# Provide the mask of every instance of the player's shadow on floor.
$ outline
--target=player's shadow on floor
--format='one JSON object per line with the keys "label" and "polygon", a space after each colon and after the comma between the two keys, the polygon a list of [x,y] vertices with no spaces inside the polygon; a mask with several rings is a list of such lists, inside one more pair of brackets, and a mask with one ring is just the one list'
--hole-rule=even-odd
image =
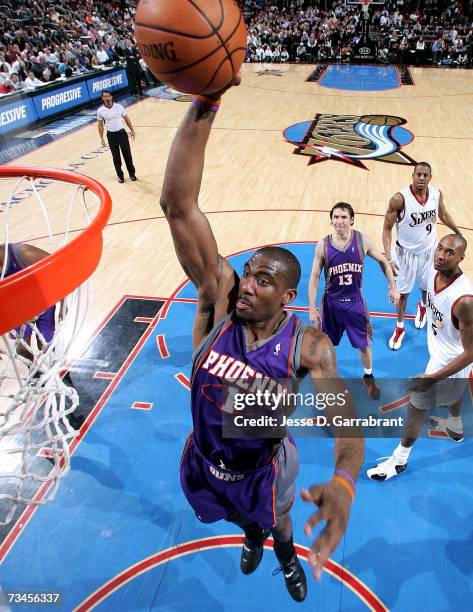
{"label": "player's shadow on floor", "polygon": [[[468,579],[461,580],[459,575],[452,575],[451,569],[445,566],[445,551],[456,567],[465,574],[461,566],[471,553],[473,544],[471,531],[466,539],[453,539],[447,538],[429,539],[429,553],[427,556],[423,540],[404,542],[392,542],[380,537],[371,539],[352,554],[345,558],[343,562],[360,576],[366,573],[373,574],[374,578],[370,580],[370,588],[380,596],[389,609],[396,610],[399,594],[403,589],[412,590],[412,585],[407,584],[415,579],[416,597],[420,603],[423,599],[423,595],[419,588],[419,577],[424,574],[425,601],[432,603],[431,583],[439,584],[448,605],[443,612],[461,609],[461,602],[473,601],[473,586]],[[417,609],[422,609],[422,604],[416,604]],[[466,555],[461,557],[460,551]],[[408,560],[407,565],[403,560]]]}
{"label": "player's shadow on floor", "polygon": [[168,364],[172,366],[187,370],[186,374],[190,373],[192,358],[192,340],[190,334],[180,335],[174,335],[171,333],[166,333],[165,336],[167,348],[169,353],[169,357],[166,361],[166,365]]}
{"label": "player's shadow on floor", "polygon": [[[451,562],[466,576],[473,576],[473,512],[466,516],[461,516],[452,506],[448,504],[446,498],[435,498],[434,502],[429,495],[426,504],[426,496],[414,496],[409,501],[410,508],[420,519],[436,525],[438,529],[448,533],[450,537],[446,546],[446,553]],[[466,483],[471,478],[471,474],[455,473],[456,479]],[[459,534],[469,534],[466,539],[458,540]],[[473,500],[473,495],[465,502]]]}
{"label": "player's shadow on floor", "polygon": [[[88,499],[89,510],[95,503],[98,511],[110,511],[132,517],[141,517],[145,520],[165,530],[175,523],[178,513],[169,502],[165,507],[156,503],[154,499],[159,499],[158,494],[153,500],[152,486],[135,468],[127,455],[119,446],[95,431],[91,431],[86,440],[96,446],[101,445],[108,449],[108,465],[102,461],[79,455],[74,456],[72,462],[73,471],[79,471],[96,480],[103,488],[103,495]],[[112,490],[119,490],[123,493],[118,507]],[[109,496],[107,490],[111,490]]]}

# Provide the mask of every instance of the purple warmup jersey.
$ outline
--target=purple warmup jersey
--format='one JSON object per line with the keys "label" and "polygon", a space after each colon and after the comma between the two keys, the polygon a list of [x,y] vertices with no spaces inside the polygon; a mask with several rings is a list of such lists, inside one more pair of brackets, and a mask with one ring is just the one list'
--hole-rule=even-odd
{"label": "purple warmup jersey", "polygon": [[325,294],[330,298],[349,298],[361,295],[363,270],[364,264],[364,254],[361,234],[357,231],[353,229],[351,241],[343,251],[334,246],[330,235],[324,238],[324,268],[326,285],[325,286]]}
{"label": "purple warmup jersey", "polygon": [[299,317],[289,314],[281,330],[268,339],[250,344],[247,340],[245,327],[234,315],[230,315],[214,328],[202,347],[194,354],[192,380],[191,399],[194,440],[202,454],[216,466],[221,462],[228,466],[237,466],[241,469],[253,469],[267,464],[273,455],[275,444],[279,444],[279,440],[257,438],[253,439],[223,439],[222,434],[222,416],[221,411],[225,403],[226,396],[222,388],[222,382],[228,381],[263,378],[263,385],[268,379],[268,385],[273,385],[278,380],[296,379],[300,364],[300,352],[304,327]]}

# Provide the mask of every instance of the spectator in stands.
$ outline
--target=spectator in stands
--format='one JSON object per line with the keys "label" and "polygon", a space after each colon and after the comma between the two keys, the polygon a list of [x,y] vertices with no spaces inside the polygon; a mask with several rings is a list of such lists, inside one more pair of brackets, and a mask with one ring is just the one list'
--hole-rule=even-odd
{"label": "spectator in stands", "polygon": [[302,42],[298,45],[296,52],[296,60],[300,62],[305,62],[307,59],[307,52],[306,48]]}
{"label": "spectator in stands", "polygon": [[437,38],[432,45],[432,57],[433,63],[437,63],[440,64],[442,58],[443,52],[443,46],[444,46],[442,38]]}
{"label": "spectator in stands", "polygon": [[2,63],[1,65],[0,63],[0,83],[4,83],[7,80],[9,80],[11,67],[10,66],[10,65],[6,63]]}
{"label": "spectator in stands", "polygon": [[0,83],[0,95],[3,95],[8,94],[15,91],[15,89],[11,80],[7,78],[4,82]]}
{"label": "spectator in stands", "polygon": [[409,43],[406,37],[403,37],[403,38],[399,46],[400,57],[401,63],[405,64],[409,63]]}
{"label": "spectator in stands", "polygon": [[417,40],[416,45],[416,54],[415,52],[416,60],[416,65],[422,65],[424,61],[425,47],[425,42],[422,36]]}
{"label": "spectator in stands", "polygon": [[99,49],[96,54],[98,63],[102,65],[110,64],[111,61],[109,55],[106,50],[106,46],[105,43],[101,43]]}
{"label": "spectator in stands", "polygon": [[28,74],[27,78],[25,80],[25,87],[28,87],[33,88],[38,86],[43,85],[43,82],[41,81],[35,76],[33,71],[29,71]]}
{"label": "spectator in stands", "polygon": [[109,43],[106,43],[105,46],[105,50],[109,58],[109,62],[111,63],[117,60],[117,56],[112,47]]}
{"label": "spectator in stands", "polygon": [[[350,62],[352,57],[353,51],[349,44],[345,44],[341,49],[341,61],[344,63],[348,63]],[[386,48],[386,52],[387,54],[387,50]]]}
{"label": "spectator in stands", "polygon": [[52,78],[52,74],[50,69],[49,68],[45,68],[42,73],[42,79],[44,83],[48,83],[54,80],[54,78]]}
{"label": "spectator in stands", "polygon": [[141,68],[139,64],[139,60],[140,56],[138,48],[133,43],[129,37],[126,41],[126,45],[124,51],[124,56],[126,59],[126,69],[131,92],[133,94],[142,96],[143,94],[141,79]]}
{"label": "spectator in stands", "polygon": [[18,74],[19,73],[13,72],[10,77],[12,85],[14,90],[17,91],[24,89],[25,85],[24,84],[20,79],[20,78]]}
{"label": "spectator in stands", "polygon": [[307,51],[307,61],[312,62],[316,60],[317,50],[317,42],[315,38],[313,33],[310,34],[306,47]]}
{"label": "spectator in stands", "polygon": [[86,73],[92,71],[93,68],[92,65],[91,57],[87,56],[86,55],[83,67]]}
{"label": "spectator in stands", "polygon": [[377,57],[380,62],[384,64],[387,64],[389,60],[389,51],[388,46],[385,44],[380,46],[377,52]]}

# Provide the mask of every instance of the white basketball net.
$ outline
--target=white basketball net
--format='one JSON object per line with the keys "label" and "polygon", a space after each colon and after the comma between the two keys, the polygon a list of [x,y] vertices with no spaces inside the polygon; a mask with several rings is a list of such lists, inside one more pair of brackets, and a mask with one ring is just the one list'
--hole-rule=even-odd
{"label": "white basketball net", "polygon": [[[72,343],[78,335],[87,311],[89,285],[85,283],[52,308],[51,315],[54,321],[54,335],[49,341],[43,336],[39,317],[0,337],[0,525],[9,524],[27,504],[44,504],[54,499],[60,479],[68,472],[70,459],[69,444],[78,432],[71,425],[79,400],[76,390],[62,379]],[[85,187],[50,179],[36,179],[25,177],[18,179],[1,179],[14,183],[10,195],[0,206],[3,228],[0,244],[30,243],[34,236],[21,236],[19,229],[25,221],[24,214],[35,215],[35,224],[40,232],[45,228],[43,239],[32,243],[51,253],[68,242],[72,231],[89,224],[91,219],[90,208],[86,201],[86,192],[99,204],[99,198]],[[61,216],[48,210],[42,195],[44,189],[72,192]],[[8,265],[8,248],[4,248],[4,266],[0,271],[0,279],[4,278]]]}

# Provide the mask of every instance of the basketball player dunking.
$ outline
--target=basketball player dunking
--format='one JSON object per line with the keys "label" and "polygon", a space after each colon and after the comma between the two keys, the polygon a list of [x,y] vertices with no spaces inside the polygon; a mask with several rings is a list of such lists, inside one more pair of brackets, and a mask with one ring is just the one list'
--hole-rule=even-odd
{"label": "basketball player dunking", "polygon": [[[274,247],[260,249],[246,262],[241,280],[224,258],[219,256],[215,239],[207,219],[198,206],[198,197],[202,178],[206,145],[221,100],[215,95],[211,97],[195,96],[177,132],[169,156],[160,203],[169,223],[177,255],[184,270],[197,288],[199,300],[193,330],[194,353],[191,382],[191,405],[193,429],[185,444],[180,473],[183,491],[199,519],[207,524],[224,519],[234,523],[244,530],[245,537],[240,566],[244,574],[251,574],[261,562],[264,542],[270,532],[274,539],[274,549],[284,575],[287,589],[294,600],[303,602],[307,591],[305,574],[294,549],[290,511],[295,495],[295,481],[298,471],[298,456],[293,440],[288,436],[281,440],[257,438],[241,439],[223,437],[221,407],[225,402],[222,384],[226,378],[254,379],[264,377],[274,380],[292,378],[307,372],[317,381],[317,391],[335,393],[346,388],[338,376],[334,351],[329,339],[318,330],[304,328],[300,319],[283,309],[294,300],[300,275],[300,264],[288,250]],[[320,576],[324,565],[346,529],[354,492],[354,484],[363,460],[364,444],[363,439],[339,437],[335,443],[335,473],[331,481],[302,490],[302,498],[320,507],[306,522],[305,531],[308,536],[315,525],[325,520],[326,526],[313,544],[309,558],[315,578]]]}
{"label": "basketball player dunking", "polygon": [[[353,347],[359,350],[364,369],[363,381],[371,398],[379,400],[380,394],[372,372],[372,352],[370,344],[372,335],[372,329],[368,312],[361,290],[362,286],[365,254],[369,256],[379,263],[389,284],[388,300],[397,305],[399,295],[391,268],[386,258],[375,246],[372,239],[352,228],[355,214],[351,204],[340,202],[333,206],[330,215],[333,232],[317,244],[309,285],[309,297],[310,319],[315,327],[321,327],[322,331],[330,338],[334,346],[338,346],[345,330]],[[324,269],[326,282],[325,289],[321,302],[320,317],[316,307],[316,297],[322,268]]]}
{"label": "basketball player dunking", "polygon": [[473,284],[462,272],[459,266],[465,255],[466,242],[462,235],[450,234],[441,239],[434,253],[434,266],[429,275],[426,295],[428,348],[430,357],[425,374],[421,374],[414,378],[411,390],[407,421],[401,442],[387,460],[368,470],[367,475],[374,480],[387,480],[403,472],[406,468],[410,452],[422,429],[426,410],[437,406],[449,408],[449,418],[430,417],[429,423],[438,430],[447,434],[449,438],[457,442],[463,440],[463,427],[460,414],[462,397],[467,386],[473,360]]}
{"label": "basketball player dunking", "polygon": [[[428,275],[431,269],[433,254],[437,241],[437,218],[454,232],[462,234],[446,209],[443,200],[443,194],[438,188],[429,186],[431,178],[431,166],[426,162],[420,162],[415,165],[412,176],[413,182],[392,197],[385,217],[382,238],[385,253],[396,277],[396,282],[401,295],[397,308],[397,325],[389,341],[389,347],[395,350],[399,349],[405,336],[404,317],[408,297],[416,282],[421,290],[421,300],[417,305],[415,325],[418,329],[424,327],[426,320],[426,290]],[[392,229],[396,223],[397,229],[397,238],[394,253],[392,249]]]}

